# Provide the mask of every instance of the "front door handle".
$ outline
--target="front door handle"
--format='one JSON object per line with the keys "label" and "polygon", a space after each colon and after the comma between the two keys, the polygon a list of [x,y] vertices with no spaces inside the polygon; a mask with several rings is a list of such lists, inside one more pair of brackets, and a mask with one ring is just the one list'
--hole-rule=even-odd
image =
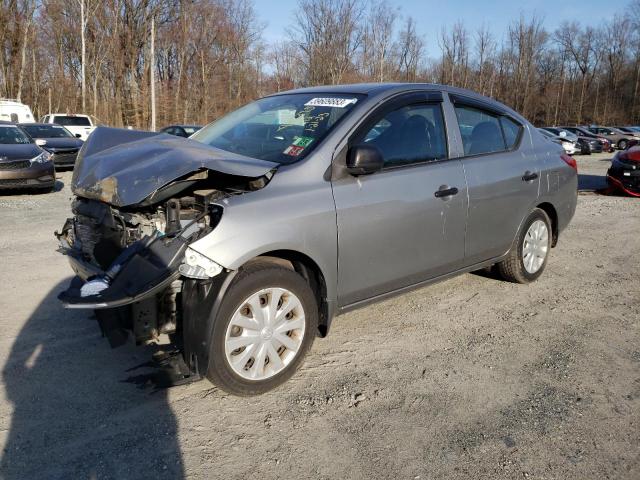
{"label": "front door handle", "polygon": [[441,198],[446,199],[446,198],[457,194],[459,190],[455,187],[449,187],[445,185],[442,185],[435,193],[434,191],[434,196],[437,198]]}
{"label": "front door handle", "polygon": [[532,181],[538,178],[538,174],[534,172],[526,171],[524,175],[522,176],[522,180],[526,182]]}

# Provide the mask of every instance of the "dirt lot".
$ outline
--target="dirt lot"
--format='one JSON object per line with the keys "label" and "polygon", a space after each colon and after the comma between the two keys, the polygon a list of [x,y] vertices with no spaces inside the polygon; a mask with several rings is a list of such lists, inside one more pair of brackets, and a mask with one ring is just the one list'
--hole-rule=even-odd
{"label": "dirt lot", "polygon": [[[100,335],[96,322],[85,312],[62,310],[55,297],[71,277],[66,260],[56,252],[52,232],[61,226],[69,211],[69,172],[63,172],[55,194],[0,196],[0,330],[0,362],[3,366],[0,411],[1,475],[5,479],[182,478],[290,478],[523,479],[640,479],[640,200],[581,193],[574,222],[562,237],[541,280],[529,286],[507,284],[485,275],[469,274],[337,318],[328,339],[317,339],[305,366],[287,385],[259,398],[243,399],[225,395],[205,381],[155,392],[124,380],[143,371],[149,352],[131,345],[112,350]],[[601,186],[608,156],[578,157],[583,188]]]}

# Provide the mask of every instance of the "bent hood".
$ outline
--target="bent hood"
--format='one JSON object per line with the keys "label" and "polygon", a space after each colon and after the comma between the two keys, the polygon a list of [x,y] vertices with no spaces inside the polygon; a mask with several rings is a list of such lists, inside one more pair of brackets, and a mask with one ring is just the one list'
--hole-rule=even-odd
{"label": "bent hood", "polygon": [[247,157],[229,152],[192,140],[167,134],[101,127],[97,127],[80,150],[73,174],[71,187],[74,194],[86,198],[102,201],[118,207],[134,205],[140,203],[159,189],[172,182],[193,173],[209,170],[238,177],[259,178],[278,167],[277,163]]}

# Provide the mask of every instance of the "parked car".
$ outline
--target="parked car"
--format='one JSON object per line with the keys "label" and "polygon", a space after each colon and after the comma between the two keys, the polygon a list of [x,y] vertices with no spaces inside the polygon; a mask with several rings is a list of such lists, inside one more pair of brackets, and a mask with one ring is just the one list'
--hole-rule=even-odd
{"label": "parked car", "polygon": [[565,137],[560,136],[553,133],[543,128],[539,128],[538,131],[545,137],[561,146],[565,151],[569,155],[573,155],[581,151],[581,147],[575,142]]}
{"label": "parked car", "polygon": [[55,184],[55,173],[54,166],[50,159],[50,154],[42,149],[17,125],[7,122],[0,122],[0,190],[18,188],[31,188],[52,189]]}
{"label": "parked car", "polygon": [[194,377],[202,374],[226,391],[241,395],[260,394],[286,381],[301,364],[315,337],[327,335],[334,315],[456,275],[494,265],[505,280],[526,283],[536,280],[546,267],[551,249],[574,214],[577,198],[577,165],[558,145],[548,141],[521,115],[497,102],[464,89],[427,84],[364,84],[301,89],[262,98],[214,122],[187,139],[146,132],[99,128],[89,138],[79,156],[71,186],[74,194],[73,213],[57,236],[77,276],[59,297],[66,307],[96,310],[105,335],[117,346],[130,330],[138,342],[154,341],[160,333],[169,333],[181,350],[184,366]]}
{"label": "parked car", "polygon": [[34,119],[32,112],[29,106],[21,103],[17,100],[11,99],[0,98],[0,121],[17,123],[22,122],[32,122]]}
{"label": "parked car", "polygon": [[165,133],[186,138],[191,136],[191,135],[200,130],[203,127],[199,125],[170,125],[160,130],[160,133]]}
{"label": "parked car", "polygon": [[600,127],[597,126],[593,127],[588,127],[590,131],[596,134],[602,135],[609,139],[613,145],[614,145],[620,150],[626,149],[630,140],[636,140],[640,137],[636,137],[633,135],[625,133],[613,127]]}
{"label": "parked car", "polygon": [[632,196],[640,197],[640,146],[635,146],[617,153],[612,160],[611,165],[607,172],[607,181],[609,186],[613,189]]}
{"label": "parked car", "polygon": [[590,131],[586,127],[572,126],[574,127],[566,126],[559,127],[560,128],[571,132],[584,137],[589,138],[596,139],[602,146],[602,150],[606,152],[614,152],[615,150],[609,139],[601,135],[597,135]]}
{"label": "parked car", "polygon": [[542,128],[557,136],[565,138],[577,144],[580,150],[579,154],[585,155],[589,155],[592,153],[602,153],[602,146],[598,140],[593,138],[583,136],[559,127],[544,127]]}
{"label": "parked car", "polygon": [[45,115],[40,121],[42,123],[56,124],[66,127],[72,134],[86,142],[87,137],[96,129],[96,124],[90,115],[76,114],[63,114],[57,113]]}
{"label": "parked car", "polygon": [[56,167],[74,167],[78,152],[84,142],[71,133],[64,127],[56,124],[36,123],[24,123],[19,126],[40,146],[51,154],[51,159]]}

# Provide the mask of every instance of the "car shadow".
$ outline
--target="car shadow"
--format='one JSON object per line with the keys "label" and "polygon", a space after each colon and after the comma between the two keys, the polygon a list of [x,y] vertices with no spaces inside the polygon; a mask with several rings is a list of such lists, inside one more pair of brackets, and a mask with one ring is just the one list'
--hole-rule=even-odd
{"label": "car shadow", "polygon": [[22,188],[0,189],[0,196],[5,197],[11,197],[27,195],[45,195],[52,192],[59,192],[64,188],[65,184],[60,179],[56,179],[55,183],[52,189],[48,188]]}
{"label": "car shadow", "polygon": [[606,179],[606,176],[602,175],[578,174],[578,189],[581,191],[596,191],[605,189],[608,187]]}
{"label": "car shadow", "polygon": [[64,310],[56,296],[69,283],[66,279],[49,292],[33,312],[13,343],[2,372],[6,398],[12,405],[13,413],[0,464],[0,475],[4,480],[45,478],[74,479],[126,478],[184,478],[183,465],[177,435],[177,422],[168,401],[166,389],[153,390],[125,382],[132,373],[126,372],[149,361],[149,352],[131,344],[112,350],[101,336],[98,325],[90,312],[81,310]]}

